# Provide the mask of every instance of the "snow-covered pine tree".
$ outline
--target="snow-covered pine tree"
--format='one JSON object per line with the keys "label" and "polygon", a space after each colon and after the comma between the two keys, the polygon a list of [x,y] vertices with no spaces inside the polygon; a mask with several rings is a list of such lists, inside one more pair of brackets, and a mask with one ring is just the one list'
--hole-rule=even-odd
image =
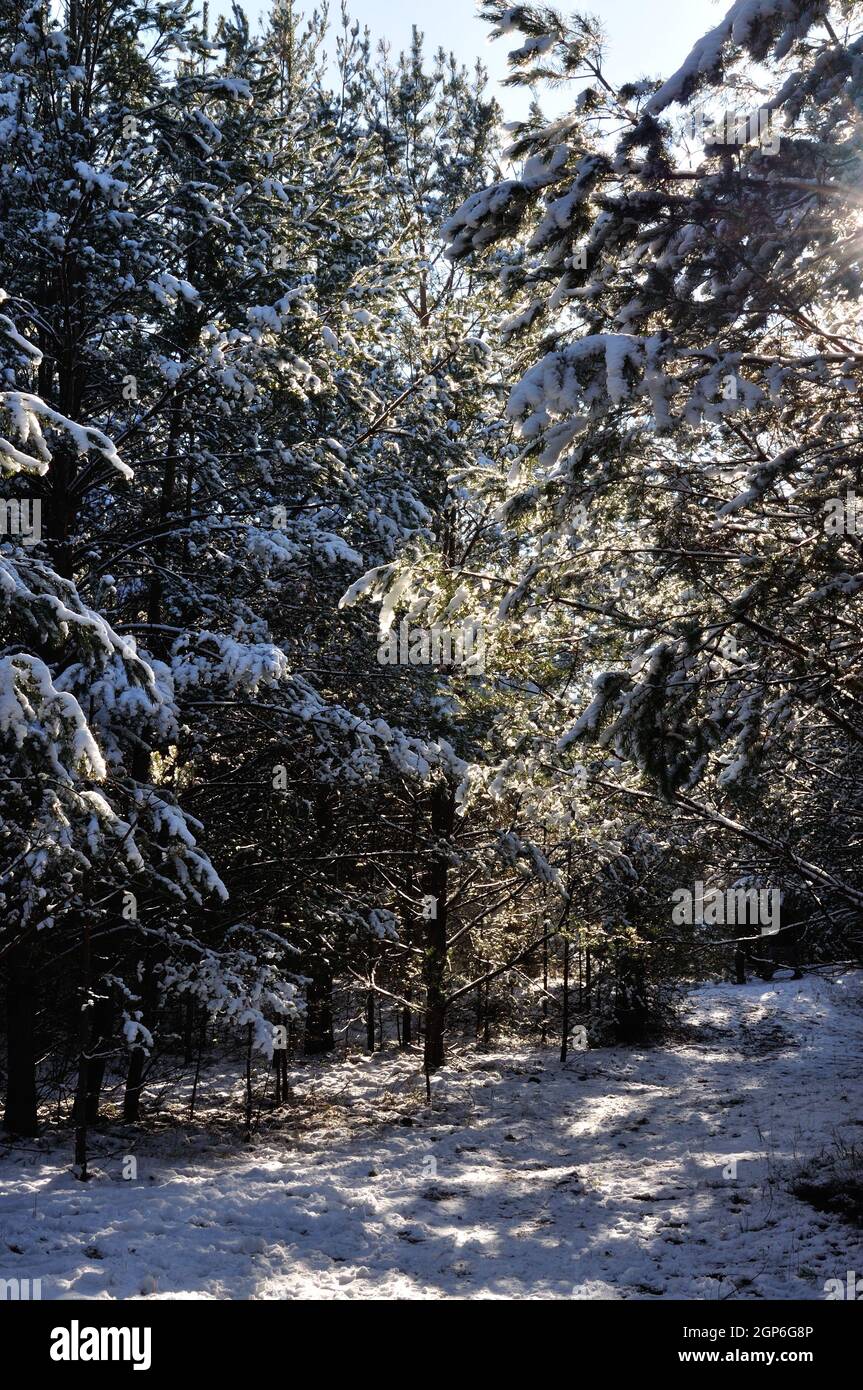
{"label": "snow-covered pine tree", "polygon": [[[385,49],[373,75],[370,125],[382,141],[383,161],[377,203],[398,229],[399,259],[392,276],[399,293],[389,314],[405,385],[400,408],[400,448],[415,477],[424,479],[430,527],[401,547],[395,561],[353,585],[344,602],[362,597],[379,602],[382,634],[393,652],[435,629],[457,634],[469,624],[485,647],[485,669],[476,675],[415,665],[402,673],[412,698],[402,717],[408,726],[442,735],[472,767],[467,785],[459,771],[420,794],[410,785],[395,800],[387,820],[406,859],[389,872],[392,909],[403,917],[402,939],[374,948],[365,964],[369,991],[403,1004],[402,1037],[410,1037],[412,1011],[421,995],[426,1069],[433,1072],[443,1061],[445,1026],[475,1003],[480,1036],[488,1031],[491,986],[505,978],[508,963],[532,962],[546,935],[537,924],[537,894],[558,893],[556,874],[538,843],[548,838],[543,823],[523,814],[517,797],[502,798],[481,765],[511,746],[512,708],[523,700],[523,663],[486,646],[482,623],[489,605],[472,594],[466,571],[483,585],[485,561],[497,559],[501,526],[486,502],[485,479],[508,474],[517,453],[501,410],[505,369],[501,346],[488,330],[502,310],[495,276],[484,267],[451,266],[444,258],[439,225],[477,176],[495,164],[498,111],[484,97],[482,72],[473,77],[440,52],[427,66],[417,32],[411,50],[394,63]],[[407,970],[421,943],[422,974]]]}
{"label": "snow-covered pine tree", "polygon": [[[425,374],[405,376],[395,318],[393,223],[382,222],[372,191],[383,158],[360,98],[368,48],[347,25],[343,33],[341,97],[323,82],[320,22],[300,30],[290,8],[278,7],[269,32],[255,39],[239,12],[209,39],[187,7],[120,6],[101,28],[79,4],[62,31],[38,11],[10,25],[10,88],[26,108],[26,147],[39,152],[52,207],[26,178],[10,203],[7,242],[15,298],[50,352],[40,389],[111,432],[135,476],[135,488],[115,487],[108,471],[63,453],[46,495],[47,544],[61,569],[128,645],[157,670],[170,696],[173,722],[158,740],[129,728],[129,770],[138,788],[158,786],[164,804],[181,805],[218,865],[230,898],[165,920],[162,896],[141,889],[115,957],[94,963],[108,1005],[125,991],[149,1036],[167,998],[182,997],[244,1029],[267,1051],[271,1019],[291,1009],[284,971],[299,966],[315,1018],[318,972],[324,1011],[333,954],[345,961],[357,934],[377,938],[379,885],[368,875],[368,783],[464,772],[450,741],[426,730],[407,700],[408,732],[394,722],[406,713],[401,690],[381,702],[376,633],[371,617],[336,610],[352,570],[391,560],[399,540],[429,532],[427,460],[417,444],[407,458],[398,443],[414,421],[403,409],[417,397],[426,438],[445,405],[426,406]],[[131,1058],[124,1112],[137,1116],[146,1059],[137,1044]],[[57,85],[65,95],[58,105],[44,98]]]}
{"label": "snow-covered pine tree", "polygon": [[[50,533],[42,540],[38,524],[2,542],[2,622],[3,854],[3,955],[7,967],[8,1085],[4,1123],[15,1132],[33,1134],[36,1127],[35,1036],[36,974],[69,969],[66,958],[80,956],[79,1014],[81,1019],[80,1101],[90,1093],[89,1055],[104,1032],[103,981],[97,980],[92,961],[108,937],[147,930],[138,917],[138,901],[148,889],[164,904],[226,893],[208,858],[197,847],[193,826],[155,784],[143,785],[130,770],[140,745],[165,746],[176,733],[177,712],[167,670],[141,657],[133,639],[120,634],[82,598],[73,580],[58,573],[52,561]],[[4,517],[23,505],[39,520],[35,484],[50,479],[55,454],[69,438],[79,458],[101,457],[123,477],[130,473],[106,433],[66,417],[29,389],[42,357],[4,313],[1,323],[5,346],[1,403],[7,437],[0,444],[4,483]],[[141,1032],[132,991],[119,987],[126,1006],[123,1034],[133,1043]]]}
{"label": "snow-covered pine tree", "polygon": [[859,759],[859,538],[846,515],[859,475],[861,208],[858,4],[735,3],[668,82],[637,81],[617,88],[604,72],[599,34],[588,20],[565,21],[551,9],[492,2],[485,7],[499,34],[516,33],[523,41],[511,56],[515,77],[575,85],[571,112],[551,123],[533,116],[515,135],[510,157],[524,162],[521,172],[471,196],[445,228],[454,258],[495,247],[517,306],[507,332],[545,335],[511,390],[507,411],[524,443],[524,469],[506,504],[533,538],[509,578],[508,612],[533,602],[565,631],[575,659],[556,692],[577,684],[574,715],[547,719],[550,737],[533,741],[534,755],[563,770],[582,747],[601,793],[630,808],[655,794],[706,825],[717,825],[817,905],[819,893],[859,909],[860,875],[824,822],[801,811],[821,801],[824,764],[848,795],[844,769]]}
{"label": "snow-covered pine tree", "polygon": [[[4,13],[6,128],[4,251],[11,303],[40,346],[30,351],[9,319],[7,335],[18,358],[7,369],[12,436],[4,461],[16,470],[33,462],[14,443],[15,434],[35,442],[36,504],[43,504],[45,553],[71,596],[56,603],[56,638],[44,618],[36,633],[63,677],[63,711],[86,688],[85,710],[96,739],[91,775],[111,773],[122,813],[94,792],[87,825],[94,855],[103,823],[112,826],[112,856],[132,857],[143,875],[115,924],[110,919],[111,892],[85,857],[78,862],[80,885],[64,885],[63,911],[46,907],[45,916],[91,936],[90,923],[123,934],[132,976],[158,966],[161,987],[193,988],[209,1006],[253,1027],[264,1048],[270,1031],[260,1005],[277,1018],[290,1003],[274,969],[271,943],[258,953],[227,933],[222,915],[207,916],[200,888],[226,893],[196,841],[199,828],[179,810],[167,788],[190,709],[188,689],[254,693],[286,670],[286,655],[236,610],[241,594],[209,595],[177,572],[194,552],[197,520],[207,541],[232,527],[235,496],[247,515],[251,505],[240,476],[227,501],[201,422],[255,394],[247,372],[272,350],[255,324],[255,301],[232,304],[225,329],[217,325],[227,282],[238,273],[242,284],[273,273],[269,263],[249,277],[241,234],[252,237],[241,209],[254,190],[238,181],[240,154],[221,162],[213,157],[201,129],[216,146],[238,136],[235,108],[249,106],[250,80],[235,73],[243,60],[243,29],[226,31],[226,70],[209,74],[210,48],[179,12],[138,5],[117,8],[106,26],[93,24],[86,5],[75,4],[63,29],[37,6]],[[130,1043],[142,1036],[136,987],[102,957],[92,973],[111,975],[100,995],[123,999],[137,1022],[124,1030]],[[85,655],[76,654],[67,635],[65,608],[96,606]],[[165,904],[196,898],[201,936]],[[36,373],[39,397],[20,392],[21,363]],[[339,540],[317,526],[309,540],[336,554]],[[284,362],[290,380],[315,379],[310,365]],[[265,179],[254,191],[266,208],[282,203]],[[197,256],[209,299],[186,278]],[[245,516],[239,544],[251,553],[256,530]],[[30,869],[13,850],[9,870],[23,875],[27,896]],[[212,186],[194,178],[208,157],[217,172]],[[84,759],[88,725],[78,731],[74,767]],[[135,470],[137,492],[115,486]],[[136,39],[141,30],[152,39],[145,59]],[[248,432],[236,439],[226,439],[255,454]],[[112,434],[78,423],[96,417]],[[11,651],[27,640],[12,626]],[[202,545],[199,574],[213,561]],[[194,470],[201,454],[201,499]],[[50,591],[51,570],[38,583]],[[121,461],[112,436],[132,463]]]}

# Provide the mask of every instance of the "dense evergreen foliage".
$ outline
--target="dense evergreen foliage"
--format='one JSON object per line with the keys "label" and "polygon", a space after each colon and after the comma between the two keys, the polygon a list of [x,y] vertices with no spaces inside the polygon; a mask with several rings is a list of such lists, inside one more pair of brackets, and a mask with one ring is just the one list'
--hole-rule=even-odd
{"label": "dense evergreen foliage", "polygon": [[[68,0],[60,19],[46,5],[7,0],[0,14],[0,481],[0,931],[7,1130],[30,1136],[55,1112],[75,1126],[78,1173],[107,1091],[128,1122],[145,1118],[147,1077],[168,1053],[192,1072],[215,1038],[270,1060],[275,1101],[286,1100],[285,1055],[414,1046],[428,1076],[445,1061],[447,1039],[512,1035],[556,1045],[650,1038],[669,1022],[681,982],[859,958],[863,879],[858,862],[863,714],[860,541],[854,510],[861,469],[863,215],[860,2],[740,0],[668,82],[610,83],[594,22],[488,0],[485,17],[513,42],[512,81],[572,88],[568,114],[549,122],[538,105],[506,132],[483,79],[443,53],[391,55],[344,15],[335,26],[281,2],[258,35],[238,8],[208,33],[191,0]],[[676,892],[781,896],[781,919],[674,912]]]}

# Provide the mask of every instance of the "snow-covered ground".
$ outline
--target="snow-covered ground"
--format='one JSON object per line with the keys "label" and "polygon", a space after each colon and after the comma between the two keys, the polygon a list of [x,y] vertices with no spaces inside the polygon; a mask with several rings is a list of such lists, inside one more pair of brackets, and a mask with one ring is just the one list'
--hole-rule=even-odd
{"label": "snow-covered ground", "polygon": [[833,1155],[863,1141],[863,979],[860,974],[703,988],[693,992],[680,1042],[650,1050],[606,1049],[575,1053],[564,1067],[550,1052],[462,1053],[436,1078],[430,1112],[415,1058],[391,1055],[295,1069],[296,1101],[246,1148],[228,1130],[204,1125],[191,1141],[173,1127],[137,1140],[137,1179],[123,1180],[124,1131],[101,1135],[94,1180],[81,1185],[68,1173],[68,1139],[23,1145],[0,1160],[0,1277],[42,1278],[42,1298],[621,1298],[625,1299],[824,1298],[825,1281],[863,1270],[860,1230],[793,1197],[786,1183],[805,1161],[829,1165]]}

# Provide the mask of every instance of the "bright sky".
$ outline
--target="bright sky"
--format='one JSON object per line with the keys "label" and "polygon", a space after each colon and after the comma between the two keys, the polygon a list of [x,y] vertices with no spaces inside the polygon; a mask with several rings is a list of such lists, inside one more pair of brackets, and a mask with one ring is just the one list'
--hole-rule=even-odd
{"label": "bright sky", "polygon": [[[614,81],[634,80],[646,76],[668,76],[682,63],[696,39],[717,24],[731,4],[731,0],[641,0],[564,0],[560,6],[566,13],[576,8],[599,16],[608,34],[607,60],[609,73]],[[373,38],[386,37],[396,51],[408,44],[413,23],[426,34],[426,48],[433,52],[439,45],[452,52],[469,67],[480,56],[495,84],[507,73],[506,56],[508,49],[517,45],[515,35],[489,43],[487,26],[477,18],[475,0],[348,0],[351,15],[370,28]],[[495,86],[496,95],[509,115],[519,116],[524,108],[524,95]],[[268,0],[247,0],[246,9],[255,18],[269,8]],[[542,103],[548,108],[553,104],[546,95]]]}

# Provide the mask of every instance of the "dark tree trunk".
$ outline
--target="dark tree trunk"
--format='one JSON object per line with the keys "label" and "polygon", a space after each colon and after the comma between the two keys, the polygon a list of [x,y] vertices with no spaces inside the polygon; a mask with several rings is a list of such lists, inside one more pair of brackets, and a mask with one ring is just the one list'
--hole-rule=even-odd
{"label": "dark tree trunk", "polygon": [[286,1049],[277,1054],[280,1068],[280,1100],[283,1105],[290,1099],[290,1090],[288,1080],[288,1050]]}
{"label": "dark tree trunk", "polygon": [[88,1144],[87,1107],[88,1081],[87,1072],[92,1031],[90,1018],[91,1004],[91,968],[90,925],[85,921],[82,926],[81,951],[81,980],[79,992],[78,1033],[79,1052],[78,1059],[78,1077],[73,1112],[75,1123],[74,1163],[75,1175],[82,1181],[88,1181]]}
{"label": "dark tree trunk", "polygon": [[277,1107],[286,1103],[289,1097],[288,1076],[288,1063],[287,1048],[275,1050],[273,1057],[273,1068],[275,1076],[275,1103]]}
{"label": "dark tree trunk", "polygon": [[98,1124],[100,1116],[100,1102],[106,1062],[106,1053],[109,1046],[112,1032],[113,1012],[110,1001],[106,998],[99,998],[94,1004],[91,1014],[91,1029],[89,1049],[85,1071],[85,1089],[86,1121],[88,1126]]}
{"label": "dark tree trunk", "polygon": [[195,1001],[191,997],[186,1000],[184,1011],[184,1063],[190,1065],[194,1059],[195,1015]]}
{"label": "dark tree trunk", "polygon": [[130,1055],[123,1105],[123,1118],[128,1122],[137,1122],[140,1111],[140,1098],[143,1082],[145,1055],[142,1048],[136,1047]]}
{"label": "dark tree trunk", "polygon": [[569,1007],[570,945],[569,939],[565,935],[563,946],[563,977],[562,1000],[562,1030],[560,1060],[564,1063],[567,1059],[568,1049],[569,1019],[570,1011]]}
{"label": "dark tree trunk", "polygon": [[373,1054],[375,1050],[375,997],[373,991],[368,991],[366,997],[366,1051]]}
{"label": "dark tree trunk", "polygon": [[36,1071],[35,1022],[36,1000],[33,971],[22,947],[18,946],[7,957],[7,1088],[3,1124],[4,1130],[25,1137],[32,1137],[38,1135]]}
{"label": "dark tree trunk", "polygon": [[424,920],[424,981],[426,989],[424,1063],[427,1074],[439,1069],[445,1061],[445,1043],[446,1005],[444,982],[447,960],[447,912],[448,866],[446,855],[440,852],[440,844],[451,834],[455,802],[450,789],[444,785],[434,793],[431,811],[431,831],[435,844],[427,878],[426,894],[433,900],[434,913]]}
{"label": "dark tree trunk", "polygon": [[424,1052],[425,1064],[428,1071],[435,1071],[445,1063],[445,1031],[446,1011],[442,993],[437,984],[430,981],[427,992],[425,1048]]}
{"label": "dark tree trunk", "polygon": [[642,958],[628,951],[623,951],[615,961],[616,985],[615,1012],[617,1032],[622,1042],[636,1043],[644,1038],[649,1020],[646,977]]}
{"label": "dark tree trunk", "polygon": [[251,1135],[253,1115],[253,1083],[252,1060],[253,1036],[252,1026],[248,1024],[245,1066],[245,1126],[247,1138]]}
{"label": "dark tree trunk", "polygon": [[[413,1031],[412,1010],[404,1005],[401,1010],[401,1025],[399,1037],[399,1046],[404,1049],[411,1046],[413,1039]],[[409,950],[413,943],[415,932],[412,916],[409,912],[405,917],[404,932],[404,946]],[[407,985],[403,991],[404,997],[410,999],[411,995]],[[415,849],[415,836],[413,848]]]}
{"label": "dark tree trunk", "polygon": [[[132,1050],[129,1060],[123,1105],[123,1118],[128,1122],[136,1123],[139,1118],[141,1093],[143,1089],[146,1055],[142,1047],[137,1046]],[[144,968],[142,991],[142,1004],[143,1022],[151,1027],[157,1004],[157,994],[155,978],[152,963],[146,962]],[[198,1055],[200,1061],[200,1046]]]}
{"label": "dark tree trunk", "polygon": [[311,966],[307,988],[306,1003],[307,1008],[304,1044],[304,1052],[306,1056],[318,1055],[330,1052],[334,1049],[332,1002],[332,976],[328,965],[318,956]]}
{"label": "dark tree trunk", "polygon": [[543,994],[541,1010],[541,1023],[540,1027],[541,1039],[541,1045],[544,1049],[547,1044],[548,1020],[548,936],[547,931],[543,941],[543,952],[542,959],[543,973],[542,977],[543,983]]}
{"label": "dark tree trunk", "polygon": [[198,1041],[195,1071],[190,1101],[189,1122],[191,1123],[194,1117],[197,1094],[200,1077],[206,1025],[205,1017],[202,1017],[199,1026]]}
{"label": "dark tree trunk", "polygon": [[[304,1053],[308,1056],[325,1054],[334,1051],[333,1012],[332,998],[333,976],[324,936],[311,939],[305,972],[309,979],[306,988],[306,1013],[304,1037]],[[335,837],[335,801],[332,793],[320,786],[315,795],[315,818],[319,843],[322,853]],[[335,873],[335,887],[339,886],[340,873],[337,866]],[[347,1050],[348,1033],[346,1029],[344,1036]]]}

